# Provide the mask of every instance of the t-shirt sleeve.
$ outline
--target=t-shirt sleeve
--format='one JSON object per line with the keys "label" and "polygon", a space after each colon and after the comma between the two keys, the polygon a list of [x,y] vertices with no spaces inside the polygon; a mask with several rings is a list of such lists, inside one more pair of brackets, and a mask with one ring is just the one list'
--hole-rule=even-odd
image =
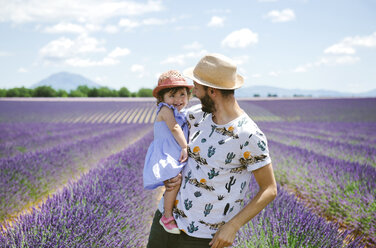
{"label": "t-shirt sleeve", "polygon": [[202,112],[201,108],[201,104],[196,104],[198,105],[194,105],[189,108],[188,107],[186,112],[187,116],[187,121],[192,125],[199,120],[203,112]]}
{"label": "t-shirt sleeve", "polygon": [[259,130],[258,130],[248,135],[248,139],[243,143],[243,149],[242,147],[243,156],[240,162],[247,167],[247,171],[253,171],[271,163],[271,160],[267,143],[267,140],[264,134]]}

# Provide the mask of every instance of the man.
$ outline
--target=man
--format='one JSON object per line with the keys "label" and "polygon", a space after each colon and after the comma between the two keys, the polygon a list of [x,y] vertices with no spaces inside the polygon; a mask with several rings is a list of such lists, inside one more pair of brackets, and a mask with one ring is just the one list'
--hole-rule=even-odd
{"label": "man", "polygon": [[[234,95],[234,90],[241,87],[244,82],[243,78],[237,74],[235,64],[228,58],[219,54],[208,54],[201,59],[194,69],[189,69],[184,72],[185,76],[194,81],[194,94],[201,101],[201,105],[194,106],[188,110],[188,119],[190,130],[188,149],[189,159],[180,176],[165,182],[167,191],[181,184],[174,211],[175,219],[179,228],[182,232],[178,235],[165,232],[158,222],[163,208],[161,204],[155,215],[150,234],[148,248],[172,247],[176,248],[189,247],[207,247],[218,248],[232,245],[238,230],[255,216],[273,200],[277,193],[277,189],[266,139],[263,133],[244,111],[240,107]],[[243,201],[249,186],[252,173],[259,186],[259,192],[245,207]]]}

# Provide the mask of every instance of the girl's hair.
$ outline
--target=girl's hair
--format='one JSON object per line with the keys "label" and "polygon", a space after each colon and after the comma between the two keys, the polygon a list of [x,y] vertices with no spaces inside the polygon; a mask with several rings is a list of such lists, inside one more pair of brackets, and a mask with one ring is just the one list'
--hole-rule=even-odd
{"label": "girl's hair", "polygon": [[181,89],[186,89],[187,95],[189,100],[191,97],[191,90],[187,87],[181,86],[183,87],[178,87],[166,88],[159,91],[157,95],[157,105],[162,102],[163,102],[163,98],[164,94],[168,92],[172,94],[174,94],[180,90]]}

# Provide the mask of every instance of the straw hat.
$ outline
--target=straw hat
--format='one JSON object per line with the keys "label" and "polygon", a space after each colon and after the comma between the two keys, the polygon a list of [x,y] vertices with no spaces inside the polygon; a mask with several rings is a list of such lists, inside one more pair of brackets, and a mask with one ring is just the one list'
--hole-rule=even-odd
{"label": "straw hat", "polygon": [[154,89],[152,93],[154,97],[158,98],[157,97],[159,91],[166,88],[181,87],[188,87],[189,89],[193,88],[193,85],[189,85],[182,75],[178,71],[174,70],[171,70],[164,73],[162,73],[158,80],[158,84]]}
{"label": "straw hat", "polygon": [[187,69],[183,72],[184,76],[189,78],[200,84],[214,88],[227,90],[240,88],[244,83],[244,78],[237,73],[237,68],[234,62],[229,58],[223,55],[219,54],[207,54],[197,63],[196,67]]}

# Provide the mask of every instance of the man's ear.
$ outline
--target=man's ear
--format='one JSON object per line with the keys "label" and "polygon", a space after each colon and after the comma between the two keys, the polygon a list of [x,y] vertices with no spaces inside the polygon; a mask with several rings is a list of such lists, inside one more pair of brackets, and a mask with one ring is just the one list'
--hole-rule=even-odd
{"label": "man's ear", "polygon": [[216,94],[216,89],[209,87],[208,88],[208,93],[213,96],[217,95]]}

